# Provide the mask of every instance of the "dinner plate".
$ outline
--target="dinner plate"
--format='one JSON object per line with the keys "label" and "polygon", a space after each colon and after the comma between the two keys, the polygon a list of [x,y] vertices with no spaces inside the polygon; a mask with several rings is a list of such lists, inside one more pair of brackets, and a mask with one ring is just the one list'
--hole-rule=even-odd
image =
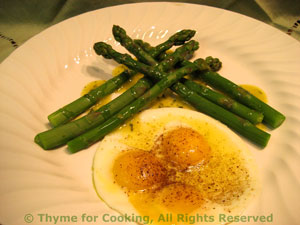
{"label": "dinner plate", "polygon": [[[94,42],[105,41],[112,45],[121,52],[126,52],[113,38],[111,31],[113,23],[125,28],[131,37],[143,39],[155,45],[161,42],[178,30],[186,28],[195,29],[197,33],[194,39],[200,42],[200,48],[197,52],[196,57],[204,57],[210,55],[220,58],[223,63],[220,73],[236,83],[257,85],[267,93],[269,103],[288,117],[280,128],[270,131],[272,136],[268,146],[263,151],[245,140],[256,159],[262,179],[262,192],[259,198],[249,206],[243,215],[273,215],[273,221],[269,224],[300,224],[298,213],[300,206],[300,145],[299,127],[300,87],[300,44],[287,35],[261,22],[239,14],[206,6],[178,3],[138,3],[106,8],[83,14],[64,21],[47,29],[29,40],[15,51],[1,64],[0,71],[0,155],[0,203],[0,222],[4,225],[22,225],[33,221],[33,224],[54,224],[54,216],[75,216],[71,222],[58,221],[56,224],[110,224],[102,220],[103,214],[118,215],[101,201],[97,196],[92,185],[91,174],[92,159],[97,147],[97,143],[88,149],[72,155],[68,154],[65,147],[50,151],[44,151],[32,141],[37,133],[49,128],[47,121],[47,115],[78,97],[84,85],[93,80],[109,78],[113,69],[117,64],[110,60],[105,60],[95,54],[92,48]],[[81,221],[83,213],[89,219]],[[261,224],[253,221],[246,224]],[[124,224],[113,221],[111,224]]]}

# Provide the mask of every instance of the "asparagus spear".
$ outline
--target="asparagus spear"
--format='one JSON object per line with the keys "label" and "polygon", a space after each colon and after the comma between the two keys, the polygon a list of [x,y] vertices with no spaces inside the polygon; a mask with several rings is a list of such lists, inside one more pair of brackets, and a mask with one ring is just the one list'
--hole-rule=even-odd
{"label": "asparagus spear", "polygon": [[183,30],[179,32],[178,32],[172,36],[165,42],[155,47],[153,47],[148,43],[142,40],[138,39],[134,40],[134,43],[138,45],[146,52],[154,58],[158,57],[159,55],[163,54],[173,46],[182,45],[187,41],[191,39],[195,34],[196,32],[193,30]]}
{"label": "asparagus spear", "polygon": [[151,87],[151,83],[147,78],[142,78],[133,86],[115,99],[109,103],[79,119],[70,122],[38,134],[35,138],[35,142],[41,146],[44,149],[48,150],[66,144],[70,140],[91,129],[102,123],[124,107],[142,95],[145,91]]}
{"label": "asparagus spear", "polygon": [[199,77],[209,84],[211,86],[227,94],[238,101],[246,105],[251,108],[260,112],[264,114],[263,122],[272,127],[272,128],[276,128],[280,126],[285,120],[285,116],[267,104],[263,102],[251,94],[246,90],[225,78],[215,72],[209,71],[205,71],[207,72],[199,73]]}
{"label": "asparagus spear", "polygon": [[133,42],[133,40],[127,36],[125,30],[120,27],[116,25],[113,25],[113,27],[112,31],[114,36],[117,41],[121,43],[122,46],[126,46],[126,50],[127,49],[135,55],[138,55],[141,62],[149,62],[150,65],[157,65],[157,62],[148,54],[143,54],[145,53],[140,46]]}
{"label": "asparagus spear", "polygon": [[[149,54],[150,54],[151,51],[153,51],[154,46],[153,48],[149,43],[148,43],[140,39],[137,39],[133,40],[135,44],[139,45],[143,50]],[[163,53],[165,53],[164,51]]]}
{"label": "asparagus spear", "polygon": [[119,88],[123,84],[132,76],[137,73],[133,71],[128,71],[126,70],[119,75],[109,80],[100,86],[92,90],[87,94],[81,97],[67,105],[49,115],[48,119],[50,123],[54,128],[69,121],[73,119],[79,115],[98,102],[98,100],[113,92]]}
{"label": "asparagus spear", "polygon": [[[211,57],[213,56],[209,56],[205,58],[205,61],[208,65],[211,71],[212,71],[216,72],[220,70],[222,66],[222,62],[217,58]],[[148,43],[144,41],[139,39],[135,39],[134,42],[135,43],[141,47],[146,53],[150,54],[150,53],[154,47],[153,47]],[[170,55],[171,53],[164,52],[158,55],[160,56],[156,57],[160,60],[158,61],[162,61]],[[149,64],[149,61],[148,63],[145,64]]]}
{"label": "asparagus spear", "polygon": [[[258,145],[262,147],[266,146],[270,137],[269,134],[259,129],[252,124],[248,121],[241,118],[213,103],[202,97],[194,92],[190,90],[184,85],[178,82],[171,87],[172,90],[188,102],[198,110],[211,116],[227,125],[242,135],[246,138]],[[104,43],[96,43],[94,46],[96,53],[102,55],[107,58],[112,58],[118,62],[123,64],[131,68],[141,72],[147,75],[156,79],[160,79],[164,78],[165,74],[161,72],[161,71],[143,64],[134,60],[128,55],[119,53],[112,49],[112,47]],[[198,67],[197,65],[198,71],[205,71],[209,69],[209,67],[206,62],[206,61],[202,59],[197,59]],[[194,63],[186,61],[185,66],[191,65]],[[185,47],[183,45],[181,48]],[[187,45],[188,43],[184,44]]]}
{"label": "asparagus spear", "polygon": [[[48,120],[53,127],[55,127],[68,122],[75,118],[93,105],[106,95],[110,94],[119,88],[123,84],[132,76],[136,74],[134,71],[125,71],[117,76],[109,80],[105,83],[97,88],[88,93],[87,95],[83,96],[69,104],[54,112],[48,116]],[[195,35],[195,31],[188,30],[184,30],[173,35],[166,41],[158,46],[153,48],[152,52],[150,55],[155,58],[161,53],[175,45],[183,44],[185,42],[191,39],[191,37]]]}
{"label": "asparagus spear", "polygon": [[224,108],[245,119],[249,121],[254,124],[257,124],[263,121],[263,114],[254,110],[251,109],[229,97],[226,96],[218,92],[216,92],[209,88],[203,85],[187,79],[183,79],[182,82],[186,87],[214,103]]}
{"label": "asparagus spear", "polygon": [[[135,44],[139,45],[143,50],[144,51],[149,54],[150,54],[150,53],[154,47],[152,47],[149,43],[144,41],[140,39],[135,39],[133,40]],[[161,53],[155,58],[159,61],[163,61],[167,56],[171,54],[166,51]],[[145,63],[148,64],[150,63]]]}
{"label": "asparagus spear", "polygon": [[[172,54],[172,55],[177,56],[177,58],[173,57],[166,57],[166,59],[158,65],[157,61],[156,61],[152,55],[144,51],[142,47],[134,42],[126,33],[126,31],[122,28],[120,26],[114,25],[113,28],[113,34],[116,40],[120,42],[122,46],[123,46],[130,52],[136,56],[139,60],[140,61],[152,66],[159,65],[159,69],[165,69],[163,68],[171,64],[170,63],[169,61],[174,60],[176,61],[173,63],[179,62],[178,57],[180,57],[187,57],[182,55],[185,54],[190,54],[189,49],[193,50],[197,50],[198,48],[198,43],[194,41],[190,41],[186,46],[182,48],[178,48],[177,50],[181,51],[176,54]],[[184,34],[188,33],[188,37],[195,35],[195,31],[187,30],[183,31],[176,34],[177,39]],[[174,36],[173,36],[168,40],[172,40]],[[158,48],[162,49],[162,46]],[[186,39],[188,38],[184,38],[184,40]]]}
{"label": "asparagus spear", "polygon": [[129,105],[124,108],[118,113],[112,117],[102,124],[95,128],[68,142],[69,152],[74,153],[88,147],[92,144],[103,138],[107,134],[124,123],[128,119],[137,113],[165,90],[185,75],[197,70],[198,70],[198,65],[201,66],[202,61],[196,60],[195,62],[189,65],[183,67],[175,71],[168,74],[163,75],[163,78],[158,82],[149,90],[139,98]]}
{"label": "asparagus spear", "polygon": [[[43,132],[39,134],[35,137],[35,142],[45,149],[52,149],[59,146],[64,144],[68,141],[75,137],[96,126],[103,122],[115,113],[128,104],[144,92],[149,86],[149,81],[146,79],[142,79],[135,85],[129,90],[110,103],[96,111],[89,114],[79,119],[63,125],[56,127],[53,129]],[[189,38],[187,35],[183,36],[181,32],[176,34],[169,38],[174,41],[174,37],[178,38],[182,43],[185,38]],[[167,41],[169,47],[170,46],[170,41]],[[132,71],[128,71],[130,72],[135,73]]]}
{"label": "asparagus spear", "polygon": [[196,31],[186,29],[174,34],[174,35],[170,37],[167,41],[153,48],[149,53],[152,57],[156,58],[157,57],[162,53],[166,51],[172,47],[173,45],[176,46],[184,44],[187,40],[189,40],[195,35]]}
{"label": "asparagus spear", "polygon": [[254,143],[262,147],[266,146],[270,138],[270,134],[259,129],[247,120],[241,118],[219,106],[213,103],[199,95],[195,92],[190,90],[185,86],[179,82],[176,83],[170,88],[177,93],[181,97],[188,102],[194,107],[198,110],[208,115],[209,115],[225,124],[232,129]]}
{"label": "asparagus spear", "polygon": [[[190,89],[194,91],[198,94],[204,97],[241,117],[246,119],[255,124],[257,124],[261,122],[263,118],[263,114],[253,110],[220,93],[214,91],[202,85],[196,83],[190,80],[184,80],[184,84]],[[121,43],[127,50],[133,54],[140,60],[141,57],[143,57],[147,64],[154,64],[151,62],[155,61],[144,49],[152,50],[150,44],[146,43],[141,40],[135,43],[139,45],[139,49],[138,53],[130,51],[134,48],[133,42],[129,36],[127,36],[125,30],[120,27],[115,27],[112,29],[117,30],[114,34],[116,40],[121,41]],[[191,41],[178,48],[174,53],[164,56],[164,60],[158,65],[157,64],[156,68],[161,71],[166,71],[172,68],[177,62],[187,58],[187,55],[194,51],[186,47]],[[208,69],[219,70],[221,66],[221,63],[218,58],[208,57],[205,60]],[[147,59],[152,59],[148,62]],[[126,42],[126,44],[122,43]]]}
{"label": "asparagus spear", "polygon": [[[192,52],[198,49],[198,42],[192,40],[186,43],[180,47],[176,49],[174,53],[170,54],[166,59],[156,66],[152,67],[138,61],[134,60],[131,56],[127,54],[123,54],[116,51],[109,45],[103,42],[99,42],[94,44],[94,49],[97,54],[102,56],[108,59],[113,59],[119,63],[125,65],[129,68],[150,76],[157,80],[161,80],[163,74],[161,71],[165,69],[170,68],[178,62],[186,57]],[[206,62],[205,64],[201,63],[202,70],[208,68]],[[205,60],[201,60],[202,62]],[[205,68],[202,67],[205,66]]]}
{"label": "asparagus spear", "polygon": [[[272,127],[272,128],[276,128],[280,126],[285,120],[285,116],[281,113],[259,99],[250,93],[246,90],[215,72],[219,68],[218,59],[214,60],[207,57],[205,61],[209,63],[214,69],[210,69],[201,71],[197,71],[197,73],[201,79],[207,83],[214,88],[219,90],[228,95],[234,99],[254,110],[259,112],[263,114],[263,122]],[[182,65],[187,65],[191,63],[187,60],[183,60]]]}

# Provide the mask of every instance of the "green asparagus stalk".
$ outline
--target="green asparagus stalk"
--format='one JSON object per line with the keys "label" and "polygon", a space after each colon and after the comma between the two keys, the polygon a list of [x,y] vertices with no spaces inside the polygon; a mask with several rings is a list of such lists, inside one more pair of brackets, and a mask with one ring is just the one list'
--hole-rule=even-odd
{"label": "green asparagus stalk", "polygon": [[[135,39],[133,40],[135,44],[139,45],[143,50],[145,52],[149,54],[150,54],[150,53],[154,47],[152,47],[149,43],[144,41],[140,39]],[[163,61],[167,56],[171,54],[172,53],[170,53],[166,51],[161,53],[155,58],[155,59],[159,61]],[[187,60],[189,60],[188,57]],[[150,63],[145,63],[148,64]]]}
{"label": "green asparagus stalk", "polygon": [[248,107],[260,112],[264,114],[263,122],[272,127],[272,128],[276,128],[280,126],[285,120],[285,116],[281,113],[251,94],[246,90],[215,72],[209,71],[205,71],[207,72],[199,73],[199,77],[206,82],[211,86],[219,90],[235,99]]}
{"label": "green asparagus stalk", "polygon": [[51,114],[47,117],[50,123],[54,128],[69,121],[75,118],[79,115],[98,102],[102,98],[118,89],[124,83],[137,72],[131,71],[126,70],[119,75],[109,80],[100,86],[92,90],[87,94],[81,97]]}
{"label": "green asparagus stalk", "polygon": [[[191,39],[195,34],[196,32],[193,30],[183,30],[179,32],[178,32],[172,36],[165,42],[155,47],[153,47],[148,43],[142,40],[138,39],[133,40],[135,44],[139,45],[142,49],[154,58],[157,58],[159,55],[164,54],[165,56],[165,51],[169,50],[172,46],[182,45],[187,41]],[[150,63],[148,62],[144,62],[148,64]]]}
{"label": "green asparagus stalk", "polygon": [[229,97],[222,94],[218,92],[216,92],[209,88],[203,85],[187,79],[180,80],[186,87],[195,92],[199,95],[222,107],[247,120],[254,124],[257,124],[262,122],[263,118],[263,114],[254,110],[251,109]]}
{"label": "green asparagus stalk", "polygon": [[[180,96],[198,110],[211,116],[227,125],[242,135],[246,138],[258,145],[262,147],[266,146],[270,137],[269,134],[259,129],[252,124],[248,121],[241,118],[213,103],[202,97],[189,89],[184,85],[178,82],[171,87],[174,92]],[[156,79],[161,79],[166,75],[159,70],[148,66],[134,60],[128,55],[119,53],[112,49],[112,47],[104,43],[96,43],[94,46],[96,53],[102,55],[107,58],[112,58],[118,62],[128,66],[128,67],[136,70]],[[210,68],[204,59],[198,59],[198,71],[206,71]],[[185,67],[194,63],[186,61]],[[181,48],[185,47],[183,45]]]}
{"label": "green asparagus stalk", "polygon": [[[143,93],[147,89],[149,88],[149,81],[146,79],[142,79],[130,89],[124,93],[116,99],[96,111],[92,112],[85,116],[77,120],[61,125],[49,130],[36,135],[35,142],[45,149],[52,149],[67,143],[68,141],[77,136],[96,126],[100,124],[110,117],[122,108],[127,105]],[[182,35],[176,36],[180,41],[184,41]],[[125,73],[131,72],[134,73],[133,71],[126,71]],[[174,35],[170,38],[174,40]],[[88,94],[93,94],[94,90]],[[167,41],[168,44],[171,41]],[[96,88],[96,94],[98,91]]]}
{"label": "green asparagus stalk", "polygon": [[[153,48],[149,43],[148,43],[140,39],[137,39],[133,40],[135,44],[139,45],[143,50],[149,54],[150,54],[150,51],[153,51],[154,46]],[[163,53],[165,53],[164,51]]]}
{"label": "green asparagus stalk", "polygon": [[[160,63],[157,62],[152,55],[144,51],[144,49],[127,35],[125,30],[119,26],[113,25],[113,34],[116,40],[120,42],[122,46],[126,48],[129,52],[136,56],[138,60],[142,62],[151,66],[156,66],[157,64],[157,69],[162,71],[166,71],[172,68],[178,62],[190,57],[193,52],[199,48],[198,42],[194,41],[190,41],[182,46],[176,49],[175,53],[166,56],[164,60]],[[188,30],[184,30],[174,35],[179,36],[183,34],[181,33],[187,34],[192,37],[195,33],[195,31]],[[180,39],[177,36],[176,40]]]}
{"label": "green asparagus stalk", "polygon": [[80,136],[68,142],[68,147],[70,152],[73,153],[88,147],[94,143],[101,139],[106,135],[121,125],[128,119],[141,110],[148,104],[165,90],[185,75],[197,70],[198,70],[198,65],[202,63],[196,60],[195,62],[189,65],[183,67],[175,71],[168,74],[163,75],[163,78],[158,82],[149,90],[143,95],[132,103],[124,108],[118,113],[99,126],[93,129],[88,131]]}
{"label": "green asparagus stalk", "polygon": [[156,60],[155,60],[148,54],[143,54],[145,53],[140,46],[135,43],[132,39],[127,36],[125,30],[120,27],[116,25],[114,25],[112,31],[114,36],[117,41],[121,43],[122,47],[123,46],[135,55],[138,55],[141,62],[149,62],[152,66],[157,64]]}
{"label": "green asparagus stalk", "polygon": [[[188,42],[176,49],[174,53],[170,54],[166,59],[156,66],[148,66],[141,62],[134,60],[131,56],[127,54],[123,54],[116,51],[109,45],[103,42],[99,42],[94,44],[94,49],[97,54],[102,56],[108,59],[113,59],[119,63],[125,65],[129,68],[140,72],[144,74],[148,75],[157,80],[161,80],[163,73],[160,71],[170,68],[180,61],[184,59],[194,51],[198,49],[198,42],[192,40]],[[205,63],[206,69],[208,64]],[[200,65],[203,67],[203,63]]]}
{"label": "green asparagus stalk", "polygon": [[183,30],[176,33],[172,36],[165,42],[161,44],[156,46],[152,49],[150,50],[149,54],[154,58],[158,57],[160,54],[170,49],[173,45],[175,46],[182,45],[187,41],[189,40],[195,35],[196,31],[187,29],[185,30]]}
{"label": "green asparagus stalk", "polygon": [[[205,61],[208,66],[210,71],[216,72],[220,70],[222,66],[222,62],[217,58],[211,57],[213,56],[209,56],[205,58]],[[158,60],[162,61],[170,55],[170,53],[163,52],[165,53],[161,53],[158,57],[157,56]],[[147,47],[145,46],[145,47],[142,45],[147,45],[149,43],[142,43],[142,41],[138,41],[140,42],[136,42],[144,49],[142,50],[147,51]],[[184,59],[183,62],[185,61]]]}
{"label": "green asparagus stalk", "polygon": [[[251,109],[224,95],[220,93],[214,91],[204,86],[190,80],[185,79],[184,84],[190,89],[194,91],[198,94],[217,104],[241,117],[246,119],[255,124],[262,122],[263,118],[263,114]],[[191,54],[192,51],[185,47],[188,43],[179,48],[173,53],[166,55],[163,60],[160,64],[156,66],[160,71],[167,71],[171,69],[177,62],[185,59],[187,54]],[[122,28],[118,27],[119,33],[123,33],[121,36],[115,35],[116,39],[121,41],[126,38],[127,44],[123,46],[130,52],[133,53],[139,60],[141,54],[146,59],[150,59],[152,60],[145,63],[150,64],[154,59],[144,50],[146,49],[151,50],[151,45],[141,40],[136,43],[143,49],[139,49],[139,54],[135,54],[135,52],[131,52],[131,48],[134,48],[129,45],[133,43],[131,39]],[[210,70],[219,70],[221,66],[221,63],[218,58],[208,57],[205,60],[206,64],[208,65]]]}
{"label": "green asparagus stalk", "polygon": [[176,83],[170,88],[199,111],[211,116],[225,124],[232,129],[254,143],[261,147],[265,147],[270,139],[270,134],[259,129],[247,120],[241,118],[219,106],[206,99],[192,91],[185,86],[179,82]]}
{"label": "green asparagus stalk", "polygon": [[[53,127],[56,127],[60,125],[68,122],[75,118],[96,103],[102,98],[118,89],[121,85],[125,83],[129,78],[137,73],[133,71],[125,71],[117,76],[109,80],[102,85],[88,93],[87,95],[83,96],[69,104],[54,112],[48,116],[48,120]],[[184,30],[171,36],[168,40],[154,48],[152,50],[153,53],[149,55],[155,58],[161,53],[170,48],[174,45],[179,45],[191,39],[194,35],[196,31]]]}
{"label": "green asparagus stalk", "polygon": [[65,144],[70,140],[91,129],[97,126],[114,115],[114,114],[139,97],[148,89],[151,87],[151,82],[145,78],[141,78],[136,84],[119,96],[107,104],[95,111],[93,111],[86,115],[78,119],[38,134],[35,138],[35,142],[41,146],[44,150],[52,149]]}
{"label": "green asparagus stalk", "polygon": [[[149,54],[149,53],[153,47],[148,43],[144,41],[139,39],[135,39],[134,42],[142,48],[143,50],[144,51]],[[171,55],[172,55],[172,53],[164,52],[160,54],[160,55],[156,57],[156,60],[161,61],[165,60],[167,58]],[[193,56],[192,53],[189,55],[185,56],[185,60],[189,60]],[[164,69],[171,69],[169,67],[167,68]],[[219,60],[220,64],[222,63]],[[145,64],[150,64],[148,63],[147,63]]]}

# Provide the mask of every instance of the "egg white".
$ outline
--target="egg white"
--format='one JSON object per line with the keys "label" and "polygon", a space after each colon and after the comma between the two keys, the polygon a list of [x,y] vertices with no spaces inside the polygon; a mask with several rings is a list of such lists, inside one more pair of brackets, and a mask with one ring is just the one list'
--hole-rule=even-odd
{"label": "egg white", "polygon": [[[156,138],[161,134],[176,127],[190,127],[207,136],[212,135],[212,132],[217,131],[221,134],[216,141],[229,139],[237,148],[242,149],[241,153],[241,157],[245,158],[245,167],[249,170],[249,174],[252,179],[251,190],[246,190],[241,198],[232,202],[230,206],[230,213],[222,206],[212,202],[208,202],[205,207],[194,212],[192,214],[207,215],[211,215],[215,217],[216,222],[208,222],[207,224],[223,224],[217,221],[218,214],[235,215],[240,215],[252,199],[257,197],[259,193],[260,185],[257,167],[251,153],[242,139],[227,127],[219,122],[201,113],[186,109],[172,108],[162,108],[146,110],[139,114],[138,118],[139,122],[143,126],[151,125],[154,131],[146,134],[146,137],[153,141],[148,145],[152,146]],[[95,154],[93,165],[93,180],[95,189],[99,196],[108,206],[122,214],[139,215],[139,212],[132,205],[127,195],[124,191],[118,184],[114,182],[114,177],[112,171],[113,165],[115,160],[122,151],[132,149],[129,142],[125,140],[128,136],[128,129],[125,133],[122,129],[114,132],[107,136],[102,140],[98,149]],[[167,210],[162,207],[158,210],[165,213]],[[182,224],[175,221],[169,224]],[[169,118],[162,122],[160,118]],[[150,148],[145,147],[144,150],[150,150]],[[207,223],[194,223],[197,224],[205,224]],[[197,125],[201,124],[200,129]]]}

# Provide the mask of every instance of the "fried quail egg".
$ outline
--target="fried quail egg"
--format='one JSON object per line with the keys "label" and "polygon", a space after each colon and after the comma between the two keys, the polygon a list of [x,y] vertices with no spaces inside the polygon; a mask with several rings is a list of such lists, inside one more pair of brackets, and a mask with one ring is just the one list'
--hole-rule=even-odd
{"label": "fried quail egg", "polygon": [[[132,221],[137,223],[168,224],[191,224],[191,217],[194,224],[223,224],[217,220],[220,214],[231,215],[240,215],[252,200],[258,196],[260,187],[257,168],[254,159],[241,138],[229,129],[217,121],[201,113],[187,109],[171,108],[162,108],[145,110],[128,122],[122,127],[104,138],[95,154],[93,165],[93,180],[95,189],[101,199],[109,206],[123,215],[131,215]],[[144,222],[142,218],[147,218]],[[205,220],[204,217],[211,220]]]}
{"label": "fried quail egg", "polygon": [[128,150],[119,155],[114,163],[113,168],[113,173],[115,182],[121,186],[133,191],[142,190],[155,188],[161,186],[166,179],[167,174],[166,170],[161,162],[154,155],[149,152],[141,150]]}
{"label": "fried quail egg", "polygon": [[194,130],[190,128],[186,127],[178,127],[162,134],[156,142],[156,145],[153,150],[167,161],[172,164],[180,170],[184,170],[191,166],[195,166],[196,164],[203,163],[209,159],[210,153],[210,147],[204,137]]}

